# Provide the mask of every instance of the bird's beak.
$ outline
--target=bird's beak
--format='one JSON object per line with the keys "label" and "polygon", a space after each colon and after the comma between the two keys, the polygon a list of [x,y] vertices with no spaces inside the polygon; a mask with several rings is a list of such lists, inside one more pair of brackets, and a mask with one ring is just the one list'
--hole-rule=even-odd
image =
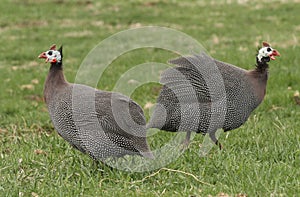
{"label": "bird's beak", "polygon": [[271,59],[274,60],[276,59],[275,56],[280,56],[280,53],[276,50],[274,49],[271,55],[270,56]]}
{"label": "bird's beak", "polygon": [[45,52],[42,53],[37,57],[40,58],[46,59],[45,63],[46,62],[48,62],[48,60],[47,56]]}
{"label": "bird's beak", "polygon": [[41,53],[38,57],[38,58],[42,58],[46,59],[47,57],[45,52]]}

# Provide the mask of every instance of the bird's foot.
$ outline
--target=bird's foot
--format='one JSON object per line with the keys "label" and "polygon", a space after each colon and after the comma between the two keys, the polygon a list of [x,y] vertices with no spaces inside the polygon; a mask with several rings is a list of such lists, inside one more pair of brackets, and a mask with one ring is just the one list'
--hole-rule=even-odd
{"label": "bird's foot", "polygon": [[180,150],[184,151],[188,149],[190,142],[190,140],[185,139],[180,145]]}
{"label": "bird's foot", "polygon": [[222,144],[217,140],[215,144],[219,147],[220,150],[224,149],[223,148]]}

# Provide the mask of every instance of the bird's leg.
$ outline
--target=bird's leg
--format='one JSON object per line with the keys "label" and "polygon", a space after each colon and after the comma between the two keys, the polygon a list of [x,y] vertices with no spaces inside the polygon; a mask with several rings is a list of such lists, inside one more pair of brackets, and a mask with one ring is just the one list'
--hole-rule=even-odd
{"label": "bird's leg", "polygon": [[187,131],[186,137],[182,144],[182,149],[187,149],[189,145],[190,141],[191,131]]}
{"label": "bird's leg", "polygon": [[218,147],[219,145],[219,149],[222,150],[223,148],[221,143],[217,140],[215,143]]}
{"label": "bird's leg", "polygon": [[220,150],[222,150],[222,146],[220,142],[216,139],[215,132],[209,132],[209,135],[212,141],[217,145],[218,145]]}

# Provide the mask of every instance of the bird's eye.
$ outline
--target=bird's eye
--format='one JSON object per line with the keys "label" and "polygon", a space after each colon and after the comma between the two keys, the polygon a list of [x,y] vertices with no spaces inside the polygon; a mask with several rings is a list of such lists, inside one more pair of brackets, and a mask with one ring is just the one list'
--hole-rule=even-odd
{"label": "bird's eye", "polygon": [[268,52],[272,51],[272,50],[269,46],[267,49]]}
{"label": "bird's eye", "polygon": [[50,55],[52,55],[52,51],[48,51],[48,55],[52,56]]}

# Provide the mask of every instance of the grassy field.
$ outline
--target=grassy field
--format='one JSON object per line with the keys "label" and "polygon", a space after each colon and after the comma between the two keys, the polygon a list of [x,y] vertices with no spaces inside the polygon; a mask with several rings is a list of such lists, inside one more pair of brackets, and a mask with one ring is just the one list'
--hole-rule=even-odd
{"label": "grassy field", "polygon": [[[53,1],[47,0],[2,0],[0,6],[0,80],[0,196],[162,196],[299,196],[300,190],[300,145],[300,107],[294,100],[293,95],[300,87],[300,47],[299,43],[300,33],[300,0],[256,0],[184,1],[132,0],[128,1],[60,0]],[[38,55],[54,43],[64,45],[65,74],[70,82],[74,81],[79,66],[91,49],[104,39],[122,30],[149,25],[168,27],[184,32],[200,42],[213,57],[250,70],[254,66],[256,49],[263,40],[269,41],[283,56],[270,63],[270,73],[265,100],[252,114],[247,123],[238,129],[222,134],[220,139],[225,149],[221,152],[215,146],[207,157],[198,157],[199,146],[205,138],[200,135],[196,136],[188,149],[175,161],[159,169],[144,173],[120,171],[101,164],[97,165],[87,156],[75,150],[56,133],[49,118],[42,94],[44,80],[50,66],[37,59]],[[153,49],[138,49],[122,55],[107,68],[97,87],[106,90],[112,90],[116,82],[125,71],[138,64],[149,62],[164,62],[177,56],[165,50]],[[154,102],[159,90],[158,84],[146,84],[137,89],[131,97],[142,106]],[[153,149],[174,135],[170,133],[159,132],[149,138],[149,143]],[[149,118],[148,110],[144,109]]]}

